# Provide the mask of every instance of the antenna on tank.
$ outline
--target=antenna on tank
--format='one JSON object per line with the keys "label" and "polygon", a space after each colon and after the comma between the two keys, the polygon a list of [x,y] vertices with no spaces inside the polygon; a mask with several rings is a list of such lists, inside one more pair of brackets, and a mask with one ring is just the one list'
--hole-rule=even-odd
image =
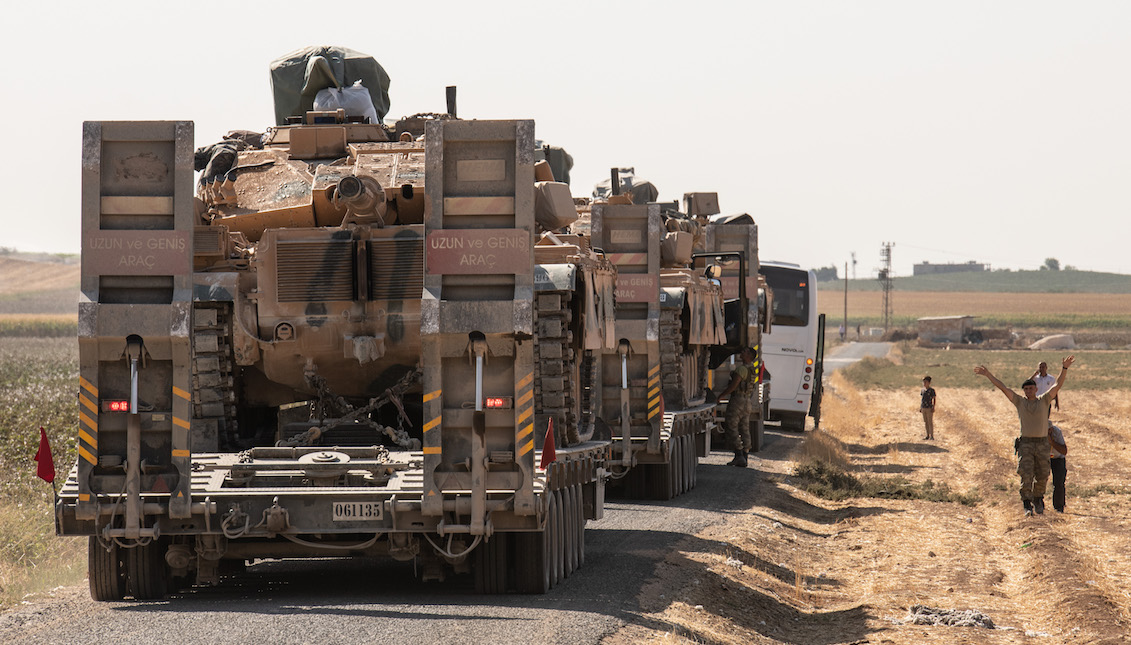
{"label": "antenna on tank", "polygon": [[456,118],[457,116],[456,93],[457,90],[456,86],[446,86],[446,111],[451,117]]}

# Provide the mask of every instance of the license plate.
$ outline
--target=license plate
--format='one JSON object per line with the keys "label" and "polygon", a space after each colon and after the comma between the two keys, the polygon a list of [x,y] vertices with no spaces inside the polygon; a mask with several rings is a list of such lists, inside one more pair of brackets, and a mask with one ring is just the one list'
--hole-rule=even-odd
{"label": "license plate", "polygon": [[370,521],[381,520],[383,517],[383,502],[375,501],[377,502],[333,502],[333,521]]}

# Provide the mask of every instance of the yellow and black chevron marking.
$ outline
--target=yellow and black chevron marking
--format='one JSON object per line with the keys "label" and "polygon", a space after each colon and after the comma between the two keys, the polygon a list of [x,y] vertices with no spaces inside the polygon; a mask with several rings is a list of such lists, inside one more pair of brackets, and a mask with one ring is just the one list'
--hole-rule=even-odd
{"label": "yellow and black chevron marking", "polygon": [[[424,441],[423,453],[426,455],[437,455],[441,454],[441,448],[439,445],[433,446],[429,446],[429,432],[439,427],[442,421],[442,414],[440,414],[425,423],[423,427]],[[427,403],[441,396],[442,390],[439,389],[424,395],[423,402]]]}
{"label": "yellow and black chevron marking", "polygon": [[92,465],[96,465],[98,450],[98,418],[99,414],[98,391],[94,385],[84,378],[80,377],[80,388],[79,397],[80,403],[79,416],[80,420],[78,452],[80,458]]}
{"label": "yellow and black chevron marking", "polygon": [[656,364],[649,370],[648,379],[648,411],[647,418],[650,420],[660,413],[660,365]]}
{"label": "yellow and black chevron marking", "polygon": [[534,450],[534,434],[533,373],[529,373],[517,383],[516,391],[517,397],[515,405],[516,413],[515,421],[517,430],[516,438],[517,456],[522,457]]}
{"label": "yellow and black chevron marking", "polygon": [[[175,386],[172,389],[175,396],[185,401],[186,405],[185,410],[191,409],[191,393]],[[190,422],[173,414],[172,419],[173,424],[186,430],[190,430]],[[190,457],[190,451],[186,449],[175,449],[171,451],[173,457]]]}

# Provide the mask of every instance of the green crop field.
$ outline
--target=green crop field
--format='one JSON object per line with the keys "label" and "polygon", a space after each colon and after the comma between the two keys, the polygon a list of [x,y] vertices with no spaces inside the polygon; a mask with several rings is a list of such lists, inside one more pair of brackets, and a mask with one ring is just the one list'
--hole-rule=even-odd
{"label": "green crop field", "polygon": [[52,486],[36,477],[35,455],[39,446],[39,427],[45,428],[53,448],[57,483],[61,483],[74,461],[77,420],[77,339],[73,336],[61,338],[0,338],[0,472],[5,473],[0,483],[0,608],[18,603],[26,594],[64,584],[77,584],[85,573],[85,540],[57,538],[54,534]]}

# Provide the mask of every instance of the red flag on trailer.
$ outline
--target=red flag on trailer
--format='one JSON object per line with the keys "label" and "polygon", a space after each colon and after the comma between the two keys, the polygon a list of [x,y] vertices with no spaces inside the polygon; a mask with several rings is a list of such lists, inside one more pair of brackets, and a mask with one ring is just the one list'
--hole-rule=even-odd
{"label": "red flag on trailer", "polygon": [[556,460],[555,441],[553,431],[553,425],[552,416],[548,420],[548,426],[544,440],[544,444],[541,456],[540,468],[545,469],[548,465]]}
{"label": "red flag on trailer", "polygon": [[55,476],[55,468],[49,442],[45,430],[41,427],[41,435],[39,448],[34,458],[37,463],[37,476],[47,482],[53,483]]}

